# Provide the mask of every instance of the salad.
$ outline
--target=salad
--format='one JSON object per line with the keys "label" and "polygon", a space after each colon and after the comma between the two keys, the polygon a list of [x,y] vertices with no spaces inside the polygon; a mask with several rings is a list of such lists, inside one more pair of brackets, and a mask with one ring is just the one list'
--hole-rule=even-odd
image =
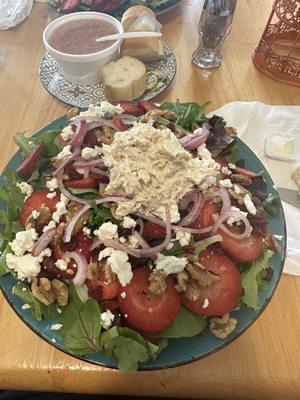
{"label": "salad", "polygon": [[157,13],[166,9],[178,3],[180,0],[44,0],[44,2],[48,3],[50,7],[55,9],[57,12],[68,13],[82,11],[96,11],[101,12],[108,13],[116,17],[121,17],[124,12],[129,8],[133,6],[139,5],[143,5],[148,7]]}
{"label": "salad", "polygon": [[0,211],[1,245],[0,274],[12,274],[18,281],[12,292],[24,302],[22,307],[39,321],[47,317],[52,319],[51,330],[60,333],[63,347],[71,354],[83,355],[103,349],[109,358],[114,354],[122,371],[135,371],[140,363],[155,358],[168,344],[168,338],[192,337],[207,329],[221,341],[236,329],[237,319],[229,314],[242,303],[256,310],[259,304],[259,288],[265,290],[274,273],[268,262],[273,254],[280,251],[280,237],[268,234],[268,217],[278,213],[279,199],[267,193],[263,175],[244,169],[243,159],[237,160],[236,133],[220,116],[206,117],[205,110],[208,104],[169,102],[159,105],[141,99],[136,103],[122,102],[116,105],[105,102],[82,111],[75,109],[69,111],[67,125],[39,136],[27,137],[22,133],[15,134],[15,141],[22,150],[23,159],[16,170],[5,170],[0,196],[6,203],[6,211]]}

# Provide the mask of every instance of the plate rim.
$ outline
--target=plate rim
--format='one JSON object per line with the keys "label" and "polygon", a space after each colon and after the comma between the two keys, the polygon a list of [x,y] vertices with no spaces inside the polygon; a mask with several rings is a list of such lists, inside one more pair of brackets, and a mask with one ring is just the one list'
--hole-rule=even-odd
{"label": "plate rim", "polygon": [[[282,216],[283,230],[285,241],[281,263],[277,280],[274,282],[274,286],[270,295],[257,313],[244,328],[237,332],[235,336],[211,350],[207,351],[199,356],[191,357],[185,360],[169,364],[165,364],[160,366],[140,366],[136,372],[158,371],[185,365],[198,361],[211,355],[226,347],[245,333],[256,321],[263,313],[273,297],[277,289],[279,283],[282,277],[283,270],[286,259],[287,239],[287,231],[286,220],[281,199],[272,178],[267,169],[261,161],[245,142],[238,137],[237,138],[237,143],[240,143],[247,148],[251,155],[262,167],[278,196],[279,200],[280,212]],[[52,346],[56,349],[76,359],[101,367],[114,370],[119,370],[117,366],[112,365],[108,365],[100,361],[91,360],[83,356],[72,354],[59,344],[55,343],[49,338],[42,335],[37,328],[24,318],[22,314],[15,307],[13,302],[9,299],[3,286],[2,280],[0,275],[0,288],[3,295],[7,302],[14,312],[28,328],[38,336],[38,337]],[[51,124],[58,123],[64,119],[67,115],[62,115],[39,129],[33,136],[38,136],[43,134]],[[21,150],[17,150],[12,156],[1,172],[1,176],[11,161]]]}

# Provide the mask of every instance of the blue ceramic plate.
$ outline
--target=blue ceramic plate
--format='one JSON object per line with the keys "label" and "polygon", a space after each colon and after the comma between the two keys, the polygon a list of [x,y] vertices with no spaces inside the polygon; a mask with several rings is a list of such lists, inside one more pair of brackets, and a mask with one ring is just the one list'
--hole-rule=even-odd
{"label": "blue ceramic plate", "polygon": [[[238,319],[237,329],[224,340],[221,340],[212,335],[207,329],[201,334],[192,338],[170,339],[168,347],[159,354],[156,360],[141,364],[140,370],[153,370],[173,367],[191,362],[207,356],[212,353],[226,346],[243,333],[261,314],[269,302],[275,290],[280,278],[282,271],[285,257],[286,241],[286,229],[283,211],[281,205],[278,215],[269,219],[269,233],[284,236],[281,242],[282,248],[280,253],[273,256],[271,260],[271,265],[274,270],[274,276],[270,282],[266,292],[261,291],[259,308],[254,310],[242,305],[239,311],[232,312],[232,316]],[[4,276],[0,277],[0,283],[2,291],[8,302],[20,318],[37,334],[43,339],[60,350],[66,352],[62,346],[60,338],[58,333],[49,329],[54,322],[54,319],[45,319],[38,323],[32,316],[29,310],[22,310],[22,302],[19,298],[12,294],[12,288],[18,282],[9,274]],[[255,155],[242,141],[237,139],[238,157],[245,159],[246,162],[245,167],[256,172],[264,171],[267,183],[267,188],[269,193],[275,192],[272,180],[261,162]],[[82,357],[77,358],[99,365],[111,368],[117,368],[116,360],[114,358],[106,359],[102,351],[98,352]],[[40,135],[47,130],[52,129],[56,129],[66,124],[66,117],[61,117],[39,131],[36,135]],[[6,168],[16,168],[19,164],[21,160],[21,155],[18,151],[8,164]],[[0,208],[4,208],[4,203],[0,203]]]}

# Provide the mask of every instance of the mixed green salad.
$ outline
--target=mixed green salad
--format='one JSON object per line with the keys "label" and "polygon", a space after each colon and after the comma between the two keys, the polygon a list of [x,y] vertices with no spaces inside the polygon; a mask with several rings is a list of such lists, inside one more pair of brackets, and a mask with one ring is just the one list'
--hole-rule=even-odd
{"label": "mixed green salad", "polygon": [[63,347],[73,355],[83,355],[103,349],[107,357],[116,356],[121,371],[135,371],[141,363],[155,358],[167,345],[170,338],[194,337],[206,329],[222,341],[236,329],[237,320],[229,314],[241,304],[257,310],[259,303],[259,289],[265,290],[274,273],[268,262],[273,254],[280,251],[280,237],[268,234],[268,220],[278,213],[278,197],[267,194],[264,176],[244,168],[244,160],[237,158],[235,129],[226,126],[226,122],[219,116],[206,117],[205,110],[208,104],[170,102],[159,105],[142,100],[135,103],[121,103],[116,106],[103,101],[100,106],[90,106],[86,111],[70,110],[65,127],[30,138],[19,132],[14,140],[22,151],[22,161],[16,170],[5,169],[0,190],[0,197],[6,204],[0,212],[1,244],[0,275],[12,274],[17,280],[12,292],[24,302],[22,308],[40,321],[48,317],[52,329],[60,334]]}

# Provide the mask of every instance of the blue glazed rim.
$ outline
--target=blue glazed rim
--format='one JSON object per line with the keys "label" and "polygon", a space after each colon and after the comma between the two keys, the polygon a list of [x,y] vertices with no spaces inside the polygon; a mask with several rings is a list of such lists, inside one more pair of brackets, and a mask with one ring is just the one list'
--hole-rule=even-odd
{"label": "blue glazed rim", "polygon": [[[238,310],[231,313],[231,315],[237,318],[238,322],[236,330],[223,340],[218,339],[209,333],[208,328],[201,334],[191,338],[169,339],[168,347],[161,352],[155,360],[140,364],[139,371],[152,371],[176,367],[197,361],[210,355],[224,348],[239,337],[253,324],[266,308],[270,301],[275,291],[281,277],[286,255],[286,225],[281,201],[278,215],[268,219],[268,227],[269,233],[279,234],[283,236],[281,243],[282,248],[280,253],[273,256],[271,260],[271,265],[274,270],[274,275],[269,284],[266,292],[260,291],[260,302],[257,310],[250,309],[244,305]],[[113,369],[117,369],[117,364],[115,358],[106,358],[102,351],[82,356],[70,354],[61,344],[60,338],[58,333],[49,329],[54,320],[46,317],[42,322],[36,321],[31,315],[30,310],[23,310],[21,306],[23,302],[11,293],[12,288],[18,281],[10,274],[0,277],[0,285],[2,293],[11,307],[18,316],[32,331],[49,344],[63,352],[80,360],[88,362],[99,366]],[[255,172],[259,172],[263,170],[267,185],[268,192],[272,191],[278,195],[273,182],[268,172],[261,162],[251,149],[243,142],[238,137],[237,144],[239,157],[244,158],[246,166]],[[46,131],[52,129],[58,129],[66,124],[66,117],[64,116],[45,126],[35,134],[40,135]],[[5,169],[15,167],[21,161],[21,153],[19,150],[10,160]],[[0,202],[0,209],[4,206],[4,202]],[[52,339],[56,340],[55,344]],[[0,178],[2,182],[2,175]]]}

